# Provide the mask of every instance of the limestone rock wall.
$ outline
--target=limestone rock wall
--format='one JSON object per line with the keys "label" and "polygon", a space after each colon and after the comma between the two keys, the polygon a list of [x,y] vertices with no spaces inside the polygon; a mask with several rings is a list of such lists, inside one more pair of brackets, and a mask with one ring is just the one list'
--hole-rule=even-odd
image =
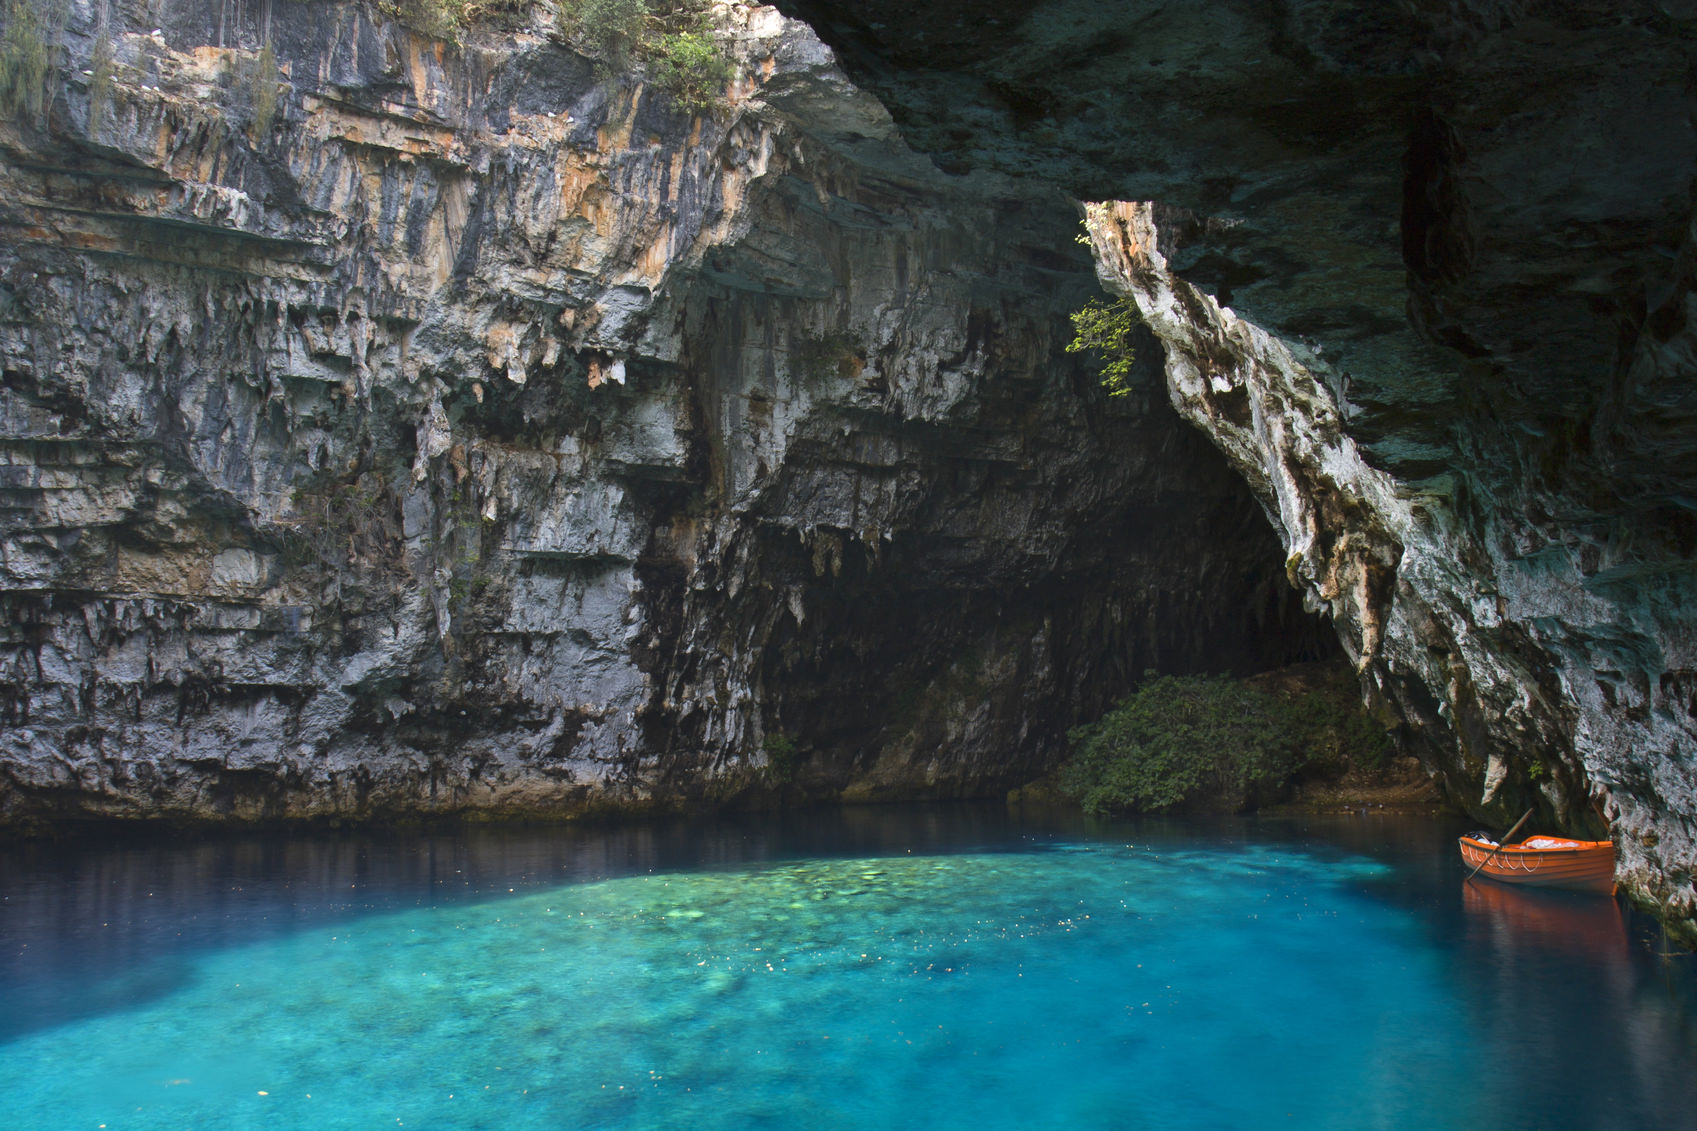
{"label": "limestone rock wall", "polygon": [[[904,147],[882,106],[853,87],[810,31],[768,9],[723,5],[715,17],[739,67],[718,111],[691,116],[637,72],[609,78],[552,31],[550,12],[444,46],[347,3],[68,6],[45,113],[0,123],[0,819],[11,826],[90,816],[232,819],[474,811],[557,813],[721,797],[933,796],[986,792],[1025,779],[1056,756],[1063,730],[1149,667],[1247,671],[1328,648],[1279,576],[1277,546],[1227,466],[1165,406],[1152,339],[1141,396],[1108,404],[1087,368],[1063,354],[1065,315],[1093,288],[1070,206],[1052,191],[992,176],[950,177]],[[111,45],[111,82],[96,79],[98,45]]]}
{"label": "limestone rock wall", "polygon": [[1379,700],[1404,719],[1422,754],[1464,804],[1508,822],[1529,802],[1572,829],[1618,840],[1617,875],[1629,891],[1687,934],[1695,911],[1686,877],[1697,857],[1690,831],[1697,816],[1689,754],[1697,737],[1678,675],[1694,658],[1680,600],[1683,578],[1666,579],[1669,563],[1608,584],[1581,556],[1521,553],[1537,537],[1532,516],[1551,502],[1527,491],[1522,506],[1489,512],[1477,526],[1458,517],[1453,496],[1404,482],[1372,464],[1350,434],[1322,359],[1300,353],[1172,274],[1160,249],[1155,207],[1116,202],[1088,206],[1087,223],[1107,285],[1132,297],[1165,347],[1168,389],[1179,412],[1209,433],[1250,483],[1285,542],[1287,575],[1314,608],[1325,610]]}
{"label": "limestone rock wall", "polygon": [[1282,532],[1293,582],[1334,615],[1342,636],[1463,806],[1506,827],[1531,803],[1546,827],[1619,835],[1626,886],[1690,936],[1697,899],[1697,700],[1693,699],[1697,533],[1691,292],[1697,7],[1686,0],[1588,0],[1361,3],[1350,0],[1089,3],[1085,0],[944,0],[918,8],[890,0],[779,0],[833,44],[856,80],[884,99],[911,142],[953,171],[992,169],[1064,188],[1082,200],[1155,202],[1152,209],[1102,212],[1093,226],[1106,277],[1136,296],[1167,346],[1173,400],[1233,458]]}

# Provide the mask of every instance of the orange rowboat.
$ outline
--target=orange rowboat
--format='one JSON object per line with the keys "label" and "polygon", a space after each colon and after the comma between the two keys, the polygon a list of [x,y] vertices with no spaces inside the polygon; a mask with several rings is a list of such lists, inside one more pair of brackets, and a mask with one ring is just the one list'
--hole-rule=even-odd
{"label": "orange rowboat", "polygon": [[1471,836],[1458,838],[1463,862],[1469,870],[1479,868],[1478,875],[1505,883],[1611,893],[1614,889],[1614,847],[1611,841],[1581,841],[1558,837],[1534,836],[1517,845],[1498,846]]}

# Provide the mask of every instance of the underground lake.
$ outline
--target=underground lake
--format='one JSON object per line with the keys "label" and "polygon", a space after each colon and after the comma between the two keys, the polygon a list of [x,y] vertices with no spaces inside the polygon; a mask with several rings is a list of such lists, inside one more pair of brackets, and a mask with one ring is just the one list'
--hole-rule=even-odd
{"label": "underground lake", "polygon": [[1697,1042],[1690,958],[1665,956],[1653,930],[1613,900],[1466,883],[1445,819],[1367,814],[1221,820],[1098,820],[977,805],[911,805],[609,827],[512,828],[15,845],[0,850],[0,1086],[8,1128],[614,1128],[1687,1127]]}

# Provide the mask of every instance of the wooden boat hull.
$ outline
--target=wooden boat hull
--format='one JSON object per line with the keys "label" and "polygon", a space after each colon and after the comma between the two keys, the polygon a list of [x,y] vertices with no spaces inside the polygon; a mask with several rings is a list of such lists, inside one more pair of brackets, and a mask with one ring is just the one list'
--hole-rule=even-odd
{"label": "wooden boat hull", "polygon": [[1573,847],[1528,848],[1524,844],[1504,846],[1493,854],[1493,846],[1466,836],[1459,838],[1463,863],[1470,872],[1478,866],[1478,876],[1509,884],[1609,893],[1614,891],[1614,847],[1612,842],[1563,841]]}

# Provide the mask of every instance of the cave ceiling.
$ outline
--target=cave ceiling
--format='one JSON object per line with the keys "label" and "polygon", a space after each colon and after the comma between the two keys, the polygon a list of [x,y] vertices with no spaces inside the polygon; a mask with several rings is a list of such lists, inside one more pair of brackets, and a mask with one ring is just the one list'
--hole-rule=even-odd
{"label": "cave ceiling", "polygon": [[[1690,81],[1697,5],[1678,3],[1339,2],[1097,3],[1075,0],[1011,4],[953,0],[925,5],[784,0],[780,8],[813,24],[855,79],[887,102],[906,139],[955,173],[984,168],[1051,182],[1081,200],[1148,200],[1167,207],[1162,247],[1178,274],[1321,361],[1350,405],[1352,432],[1384,467],[1408,481],[1433,479],[1464,465],[1477,490],[1489,493],[1532,467],[1591,457],[1568,442],[1591,431],[1618,448],[1608,470],[1623,498],[1654,509],[1686,487],[1641,440],[1689,421],[1690,401],[1665,388],[1640,407],[1612,376],[1647,320],[1665,337],[1684,312],[1666,308],[1685,271],[1692,171],[1697,165]],[[1479,435],[1457,439],[1459,417],[1507,422],[1522,434],[1469,461]],[[1653,408],[1654,421],[1622,419]]]}

